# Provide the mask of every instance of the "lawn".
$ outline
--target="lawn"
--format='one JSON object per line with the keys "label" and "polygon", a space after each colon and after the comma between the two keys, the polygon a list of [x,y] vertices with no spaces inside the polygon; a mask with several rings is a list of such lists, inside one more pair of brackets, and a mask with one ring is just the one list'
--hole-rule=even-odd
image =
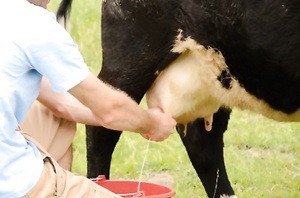
{"label": "lawn", "polygon": [[[234,109],[230,119],[228,130],[225,134],[224,140],[225,144],[225,158],[228,174],[234,189],[238,197],[271,198],[300,198],[300,124],[296,123],[278,123],[251,112]],[[151,143],[147,156],[142,179],[146,180],[154,174],[161,173],[167,173],[173,177],[178,198],[202,197],[206,197],[204,190],[193,168],[190,163],[185,150],[181,141],[176,133],[162,143]],[[90,0],[88,1],[74,1],[73,9],[71,13],[71,27],[70,31],[71,35],[77,44],[92,72],[96,74],[100,71],[101,65],[100,12],[101,0]],[[139,176],[147,145],[147,141],[138,135],[128,132],[124,132],[115,150],[112,161],[111,176],[112,179],[139,179]],[[85,140],[85,130],[83,125],[78,125],[78,131],[74,141],[74,159],[72,171],[77,174],[86,175]],[[56,10],[59,0],[52,0],[49,9]],[[144,101],[141,105],[145,108]]]}

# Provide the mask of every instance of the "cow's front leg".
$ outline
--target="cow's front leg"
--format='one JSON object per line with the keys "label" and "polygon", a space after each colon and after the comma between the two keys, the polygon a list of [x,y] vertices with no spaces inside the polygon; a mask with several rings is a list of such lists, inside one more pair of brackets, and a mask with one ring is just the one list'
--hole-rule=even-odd
{"label": "cow's front leg", "polygon": [[104,175],[108,180],[110,177],[110,169],[112,156],[116,145],[118,143],[120,136],[122,132],[120,131],[116,131],[112,130],[102,127],[90,126],[86,126],[86,135],[87,157],[87,178],[94,178],[100,175]]}
{"label": "cow's front leg", "polygon": [[122,133],[118,131],[114,131],[101,127],[90,126],[86,126],[86,134],[87,156],[87,178],[96,178],[99,174],[104,175],[109,179],[109,174],[111,162],[112,154],[121,134]]}
{"label": "cow's front leg", "polygon": [[[211,198],[218,198],[223,196],[221,195],[234,196],[234,192],[229,181],[225,167],[223,153],[223,134],[226,130],[231,110],[221,108],[214,116],[213,126],[211,131],[207,132],[204,127],[204,123],[203,119],[199,119],[192,123],[187,126],[187,133],[185,137],[181,136],[183,142],[185,146],[190,159],[198,175],[202,182],[207,194]],[[182,130],[178,129],[179,133]]]}
{"label": "cow's front leg", "polygon": [[[87,177],[94,178],[101,174],[101,175],[105,175],[108,180],[110,177],[110,170],[112,155],[114,151],[115,147],[119,140],[120,136],[122,132],[108,129],[102,127],[90,126],[86,126],[86,135],[87,157]],[[148,76],[144,74],[144,68],[137,71],[129,65],[122,65],[123,67],[116,65],[117,69],[107,66],[105,62],[98,77],[102,80],[111,85],[125,92],[130,96],[137,102],[141,100],[147,90],[155,79],[154,71],[149,74]]]}

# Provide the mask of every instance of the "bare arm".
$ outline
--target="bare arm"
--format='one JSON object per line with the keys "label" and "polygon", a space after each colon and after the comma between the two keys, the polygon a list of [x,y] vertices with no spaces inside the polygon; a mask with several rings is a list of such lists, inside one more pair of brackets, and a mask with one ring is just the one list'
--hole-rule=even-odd
{"label": "bare arm", "polygon": [[151,139],[155,141],[161,141],[168,137],[174,130],[176,123],[174,119],[163,113],[158,109],[143,110],[136,102],[123,92],[114,89],[110,86],[104,83],[92,74],[90,74],[87,78],[69,91],[73,95],[84,104],[91,109],[99,121],[99,125],[116,130],[124,130],[141,133],[143,137]]}
{"label": "bare arm", "polygon": [[90,125],[99,125],[99,123],[94,115],[89,108],[86,107],[73,96],[69,93],[68,92],[62,93],[58,93],[53,91],[53,90],[50,86],[50,84],[47,79],[43,78],[42,77],[42,82],[40,91],[39,95],[37,99],[44,105],[53,112],[53,113],[56,117],[63,118],[67,120]]}

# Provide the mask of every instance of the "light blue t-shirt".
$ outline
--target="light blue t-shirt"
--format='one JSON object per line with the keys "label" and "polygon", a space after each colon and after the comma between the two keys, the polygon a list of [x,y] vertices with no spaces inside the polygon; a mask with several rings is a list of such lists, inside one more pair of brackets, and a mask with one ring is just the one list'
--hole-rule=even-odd
{"label": "light blue t-shirt", "polygon": [[0,24],[1,28],[0,33],[0,197],[4,198],[8,197],[11,198],[24,196],[37,182],[41,174],[43,167],[43,162],[40,154],[35,145],[28,141],[16,130],[18,126],[22,121],[29,108],[38,95],[42,75],[48,79],[53,89],[58,92],[63,92],[68,90],[78,84],[88,76],[89,71],[79,51],[77,46],[66,31],[56,22],[55,15],[44,9],[33,5],[24,0],[0,0]]}

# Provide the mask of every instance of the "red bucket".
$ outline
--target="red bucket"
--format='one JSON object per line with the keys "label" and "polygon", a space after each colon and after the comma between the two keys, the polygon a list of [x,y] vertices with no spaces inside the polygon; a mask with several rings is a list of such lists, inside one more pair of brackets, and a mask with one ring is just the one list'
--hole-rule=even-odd
{"label": "red bucket", "polygon": [[140,190],[141,191],[137,192],[139,183],[139,181],[124,180],[107,180],[106,181],[105,176],[101,175],[97,177],[99,178],[93,179],[94,182],[103,187],[125,198],[135,198],[139,197],[154,198],[170,198],[174,196],[176,194],[174,190],[168,187],[161,185],[148,182],[140,182]]}

